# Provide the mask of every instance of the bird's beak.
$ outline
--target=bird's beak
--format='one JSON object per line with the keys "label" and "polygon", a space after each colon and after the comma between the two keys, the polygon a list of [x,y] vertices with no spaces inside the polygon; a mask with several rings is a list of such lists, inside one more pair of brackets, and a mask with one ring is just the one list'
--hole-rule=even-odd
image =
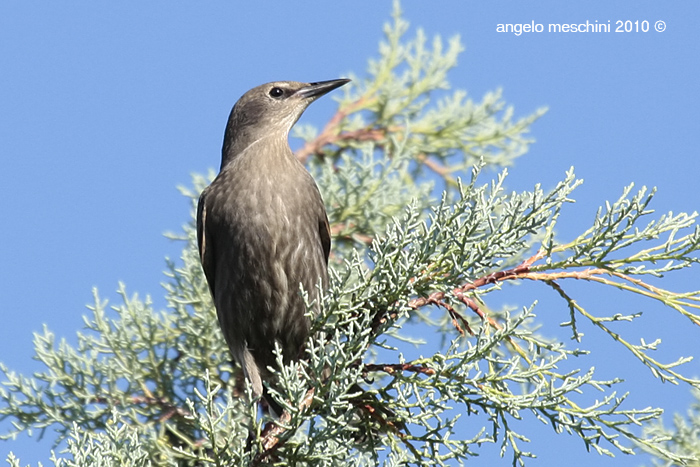
{"label": "bird's beak", "polygon": [[337,80],[332,80],[310,83],[306,86],[298,90],[295,94],[296,94],[303,98],[317,98],[351,81],[350,79],[335,79]]}

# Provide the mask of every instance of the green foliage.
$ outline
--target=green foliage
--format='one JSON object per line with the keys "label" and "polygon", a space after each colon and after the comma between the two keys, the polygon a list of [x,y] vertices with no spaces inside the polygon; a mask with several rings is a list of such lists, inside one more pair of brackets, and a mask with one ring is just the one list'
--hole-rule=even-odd
{"label": "green foliage", "polygon": [[[371,62],[366,79],[354,77],[334,116],[320,133],[307,127],[297,131],[307,142],[296,154],[315,176],[326,201],[334,240],[331,262],[331,284],[308,344],[309,358],[279,370],[279,397],[286,412],[276,422],[259,415],[238,369],[232,366],[199,263],[193,221],[172,237],[184,242],[180,261],[168,262],[167,311],[158,311],[120,284],[121,303],[111,308],[97,295],[75,349],[46,330],[35,338],[37,358],[46,368],[28,378],[1,367],[6,379],[0,392],[0,419],[12,421],[5,438],[24,432],[53,430],[57,441],[67,440],[68,452],[54,458],[55,465],[339,465],[446,465],[475,456],[481,443],[500,443],[501,453],[522,464],[532,454],[521,449],[528,441],[517,422],[530,413],[557,432],[578,435],[586,447],[602,454],[631,453],[632,442],[680,463],[690,453],[665,449],[657,436],[642,437],[634,429],[660,417],[660,408],[630,409],[613,389],[621,381],[596,379],[594,370],[565,370],[564,360],[588,352],[536,333],[535,304],[525,304],[519,311],[491,309],[487,304],[511,281],[540,281],[562,297],[571,317],[565,325],[578,340],[578,320],[588,320],[628,350],[662,380],[700,385],[677,369],[684,359],[669,364],[656,361],[648,354],[658,343],[634,345],[609,323],[636,320],[640,315],[595,316],[571,298],[564,285],[568,279],[595,282],[656,300],[699,324],[700,293],[675,294],[644,282],[640,279],[694,266],[698,261],[700,234],[694,215],[670,214],[643,224],[653,192],[625,190],[619,200],[600,209],[590,228],[570,243],[560,243],[554,232],[562,210],[579,183],[571,169],[554,189],[510,193],[505,190],[506,170],[489,182],[480,181],[483,166],[507,165],[528,149],[527,129],[542,111],[517,120],[496,91],[473,103],[461,90],[447,96],[447,75],[462,48],[457,37],[446,46],[436,37],[430,48],[422,31],[412,41],[403,38],[407,25],[397,8],[377,60]],[[192,189],[182,189],[193,205],[213,174],[194,177]],[[411,338],[407,330],[417,323],[431,327],[430,343]],[[589,394],[603,394],[594,403]],[[10,466],[20,465],[11,455]]]}
{"label": "green foliage", "polygon": [[[644,433],[648,439],[654,439],[658,450],[644,449],[656,457],[654,465],[667,467],[681,465],[688,465],[692,467],[700,467],[700,391],[694,391],[695,401],[687,412],[687,419],[676,413],[673,418],[673,425],[671,429],[665,427],[661,419],[656,420],[644,427]],[[685,464],[678,462],[678,458],[695,459]]]}
{"label": "green foliage", "polygon": [[[148,452],[140,439],[137,431],[131,426],[120,421],[121,417],[115,410],[102,431],[84,431],[76,423],[72,426],[67,443],[72,459],[58,458],[53,454],[51,458],[55,465],[61,465],[67,467],[144,467],[151,465]],[[19,461],[14,455],[10,454],[7,460],[11,467],[20,467]]]}

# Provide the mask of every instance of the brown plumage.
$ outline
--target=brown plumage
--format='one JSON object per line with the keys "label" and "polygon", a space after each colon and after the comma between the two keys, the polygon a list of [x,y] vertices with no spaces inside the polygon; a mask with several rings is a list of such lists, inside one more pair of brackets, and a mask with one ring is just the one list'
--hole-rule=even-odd
{"label": "brown plumage", "polygon": [[327,264],[330,247],[330,231],[322,198],[312,177],[294,155],[288,144],[288,133],[309,104],[319,97],[349,81],[342,79],[315,83],[275,82],[256,87],[244,94],[232,109],[225,132],[220,173],[200,197],[197,216],[197,228],[200,257],[216,308],[219,321],[232,355],[241,366],[256,395],[263,394],[263,381],[273,380],[268,367],[275,367],[274,342],[279,342],[286,362],[298,358],[310,330],[300,286],[306,291],[318,310],[318,287],[326,288],[328,283]]}

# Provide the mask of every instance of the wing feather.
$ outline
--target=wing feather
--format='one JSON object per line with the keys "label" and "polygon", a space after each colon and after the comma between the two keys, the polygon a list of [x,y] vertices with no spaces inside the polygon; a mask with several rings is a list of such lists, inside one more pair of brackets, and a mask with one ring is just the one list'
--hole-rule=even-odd
{"label": "wing feather", "polygon": [[197,212],[197,236],[200,258],[204,272],[208,282],[212,298],[215,299],[214,286],[214,275],[216,268],[212,240],[208,238],[206,222],[207,218],[207,208],[206,199],[207,189],[200,195]]}
{"label": "wing feather", "polygon": [[323,216],[319,222],[319,231],[322,247],[323,248],[326,265],[328,264],[329,255],[331,247],[331,233],[328,219],[326,214],[324,210]]}

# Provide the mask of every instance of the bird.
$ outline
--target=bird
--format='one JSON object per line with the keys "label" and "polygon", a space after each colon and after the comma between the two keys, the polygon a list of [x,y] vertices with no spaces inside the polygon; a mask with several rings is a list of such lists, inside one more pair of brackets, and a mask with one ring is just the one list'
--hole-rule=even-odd
{"label": "bird", "polygon": [[285,364],[302,357],[310,326],[302,290],[306,292],[316,314],[320,311],[321,290],[328,288],[328,263],[331,241],[329,222],[323,200],[313,177],[295,156],[288,144],[288,133],[308,106],[321,96],[348,83],[348,78],[309,83],[289,81],[270,82],[249,90],[232,107],[225,130],[220,171],[199,198],[197,213],[197,238],[201,262],[216,310],[219,323],[231,353],[251,385],[254,398],[262,397],[274,408],[280,406],[267,398],[263,382],[274,385],[275,343],[281,348]]}

